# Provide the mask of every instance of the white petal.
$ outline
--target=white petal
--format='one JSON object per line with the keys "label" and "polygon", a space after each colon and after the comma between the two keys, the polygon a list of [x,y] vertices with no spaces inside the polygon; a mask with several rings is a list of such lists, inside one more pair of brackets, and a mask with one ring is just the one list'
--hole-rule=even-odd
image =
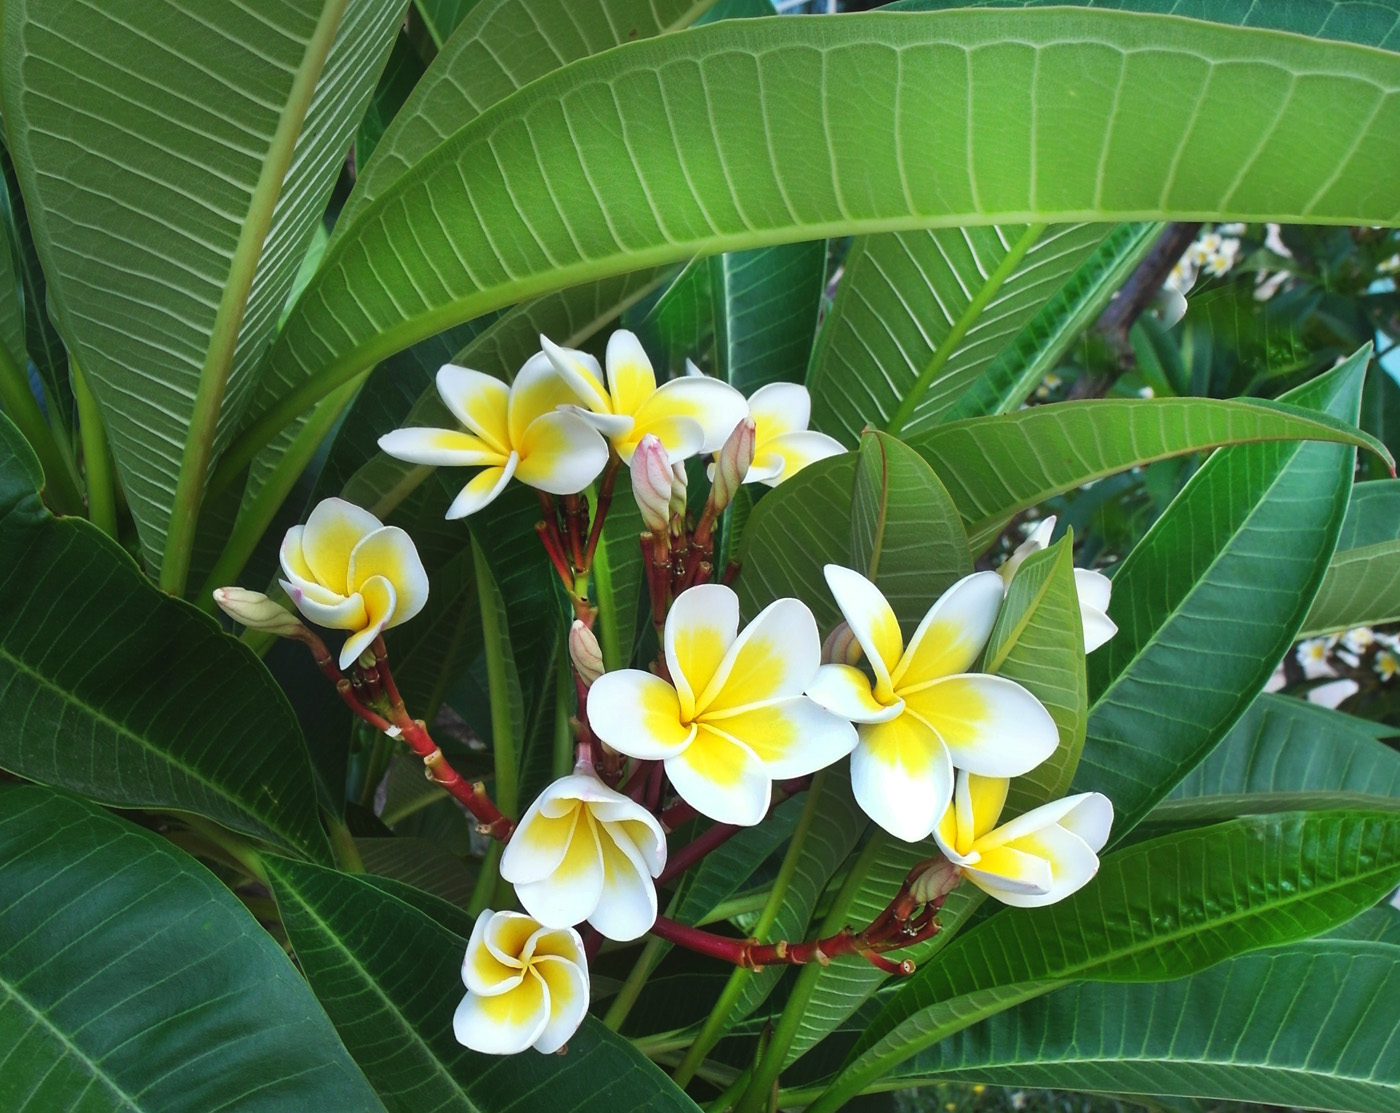
{"label": "white petal", "polygon": [[899,690],[967,671],[981,653],[993,628],[1004,598],[1004,584],[997,572],[978,572],[963,578],[951,586],[933,605],[920,623],[892,676],[893,685]]}
{"label": "white petal", "polygon": [[697,732],[695,740],[684,752],[665,761],[665,772],[679,795],[700,813],[719,822],[750,826],[760,822],[767,812],[771,796],[770,780],[760,759],[747,747],[702,726]]}
{"label": "white petal", "polygon": [[396,593],[392,584],[382,576],[373,576],[361,583],[359,592],[355,597],[363,600],[366,615],[364,626],[351,634],[342,645],[338,662],[342,670],[348,669],[359,656],[369,649],[376,638],[391,625],[397,604]]}
{"label": "white petal", "polygon": [[654,371],[650,360],[636,335],[624,328],[613,332],[608,341],[605,356],[608,384],[614,413],[634,415],[655,391],[657,385]]}
{"label": "white petal", "polygon": [[496,914],[489,909],[483,911],[476,919],[466,950],[461,973],[464,985],[472,992],[483,995],[492,995],[505,992],[518,984],[523,974],[523,965],[518,962],[504,962],[488,948],[485,941],[490,922]]}
{"label": "white petal", "polygon": [[996,869],[988,869],[980,864],[962,867],[962,874],[988,894],[1005,903],[1016,906],[1032,906],[1051,902],[1047,899],[1053,887],[1054,877],[1049,863],[1043,858],[1013,850],[1000,850],[995,857]]}
{"label": "white petal", "polygon": [[1038,551],[1049,546],[1054,532],[1057,516],[1051,515],[1041,520],[1027,536],[1025,544],[1034,546],[1033,551]]}
{"label": "white petal", "polygon": [[349,595],[347,576],[350,554],[358,542],[367,534],[381,527],[379,520],[368,511],[343,499],[327,498],[319,503],[311,512],[300,537],[301,555],[317,582],[340,595]]}
{"label": "white petal", "polygon": [[903,650],[903,641],[896,617],[888,603],[875,585],[857,571],[829,563],[823,568],[826,581],[848,625],[860,644],[876,676],[875,694],[882,702],[891,695],[891,672],[898,666]]}
{"label": "white petal", "polygon": [[1117,634],[1118,627],[1105,613],[1081,606],[1081,614],[1085,654],[1090,653],[1105,644]]}
{"label": "white petal", "polygon": [[711,716],[776,699],[801,695],[812,682],[820,666],[821,643],[814,617],[807,605],[794,598],[782,598],[773,602],[757,615],[734,640],[709,683],[696,700],[697,715]]}
{"label": "white petal", "polygon": [[589,1000],[589,981],[586,968],[581,964],[554,957],[544,957],[535,963],[531,969],[546,984],[549,1000],[548,1021],[532,1045],[539,1052],[549,1054],[558,1051],[580,1026],[586,1013]]}
{"label": "white petal", "polygon": [[731,588],[718,584],[700,584],[682,592],[675,600],[667,617],[663,636],[667,668],[679,694],[682,717],[687,720],[694,716],[697,697],[706,690],[719,669],[736,638],[740,616],[738,598]]}
{"label": "white petal", "polygon": [[507,421],[510,388],[505,382],[479,371],[449,364],[440,367],[436,377],[436,386],[443,401],[464,426],[502,456],[507,455],[511,449]]}
{"label": "white petal", "polygon": [[860,741],[851,757],[851,779],[855,798],[869,817],[897,838],[907,842],[918,842],[929,835],[949,805],[953,791],[954,771],[947,750],[925,726],[906,714],[889,722],[859,727]]}
{"label": "white petal", "polygon": [[565,853],[553,871],[541,880],[516,885],[516,895],[529,914],[546,927],[557,928],[571,927],[592,915],[603,892],[604,878],[602,854],[595,825],[584,809],[579,809]]}
{"label": "white petal", "polygon": [[546,806],[556,802],[558,780],[538,796],[521,818],[503,852],[499,867],[501,877],[516,886],[546,879],[560,866],[573,837],[581,802],[566,798],[559,802],[563,804],[562,815],[546,814]]}
{"label": "white petal", "polygon": [[838,663],[821,665],[812,683],[806,688],[806,694],[819,705],[855,723],[871,723],[887,721],[900,715],[905,707],[902,699],[887,706],[875,700],[870,683],[864,672],[854,666]]}
{"label": "white petal", "polygon": [[[822,433],[811,431],[799,431],[778,436],[762,445],[762,461],[770,467],[773,460],[779,461],[780,467],[777,475],[771,478],[763,478],[753,475],[751,470],[746,482],[761,481],[772,487],[790,479],[812,463],[845,453],[846,447],[834,438]],[[760,457],[756,451],[755,464],[759,462]]]}
{"label": "white petal", "polygon": [[549,999],[543,980],[532,972],[528,972],[519,984],[508,992],[492,996],[482,996],[469,992],[457,1008],[453,1021],[454,1035],[458,1042],[475,1051],[488,1054],[516,1054],[534,1045],[544,1031],[549,1020]]}
{"label": "white petal", "polygon": [[393,615],[389,627],[397,626],[418,614],[426,603],[429,591],[429,580],[416,548],[407,532],[396,526],[385,526],[366,535],[350,554],[349,581],[356,591],[372,576],[382,576],[394,587],[395,601]]}
{"label": "white petal", "polygon": [[1114,814],[1112,804],[1108,797],[1096,792],[1069,798],[1077,801],[1074,807],[1059,819],[1059,825],[1082,839],[1091,850],[1098,852],[1106,843],[1111,830]]}
{"label": "white petal", "polygon": [[[616,415],[608,413],[599,414],[582,407],[573,406],[568,408],[568,412],[574,413],[601,433],[606,439],[613,440],[628,437],[635,425],[634,419],[629,415]],[[636,441],[641,440],[639,436],[630,440],[634,450]]]}
{"label": "white petal", "polygon": [[601,414],[612,413],[611,401],[605,387],[602,369],[595,358],[586,352],[561,347],[541,334],[540,340],[542,349],[555,367],[591,411]]}
{"label": "white petal", "polygon": [[1014,777],[1030,771],[1052,754],[1059,744],[1058,729],[1046,708],[1024,687],[1005,678],[983,674],[965,674],[931,682],[915,690],[901,689],[908,714],[915,714],[938,733],[957,767],[985,776]]}
{"label": "white petal", "polygon": [[806,430],[810,421],[811,399],[806,386],[784,382],[774,382],[760,388],[748,398],[748,410],[756,425],[756,439],[760,445],[779,435]]}
{"label": "white petal", "polygon": [[575,389],[573,383],[560,374],[546,354],[541,351],[528,360],[517,373],[511,385],[507,413],[507,424],[511,448],[521,452],[525,433],[531,423],[541,416],[553,412],[561,406],[575,407],[584,400]]}
{"label": "white petal", "polygon": [[1111,580],[1100,573],[1084,569],[1075,569],[1075,578],[1084,630],[1085,652],[1089,653],[1103,645],[1117,633],[1117,626],[1107,615],[1111,594]]}
{"label": "white petal", "polygon": [[540,925],[531,917],[518,912],[506,910],[494,913],[488,921],[481,938],[486,948],[498,959],[507,965],[523,967],[527,965],[533,953],[534,943],[540,932]]}
{"label": "white petal", "polygon": [[[1003,851],[1016,851],[1042,859],[1048,864],[1051,877],[1049,889],[1045,893],[992,892],[998,899],[1014,907],[1038,907],[1062,900],[1088,883],[1097,873],[1099,863],[1097,855],[1075,834],[1059,826],[1053,826],[1008,845]],[[983,869],[991,859],[988,855],[979,866]]]}
{"label": "white petal", "polygon": [[[701,428],[703,436],[698,451],[702,453],[715,452],[723,445],[738,423],[748,417],[748,404],[741,393],[727,384],[713,378],[688,376],[668,381],[661,385],[635,413],[638,436],[669,418],[683,417],[696,421]],[[671,452],[668,445],[668,454],[673,460],[683,458]]]}
{"label": "white petal", "polygon": [[470,480],[446,511],[445,518],[451,520],[465,517],[482,509],[493,501],[501,492],[514,474],[519,461],[516,453],[511,453],[502,467],[486,467]]}
{"label": "white petal", "polygon": [[627,756],[647,760],[666,758],[682,752],[694,736],[694,727],[681,722],[679,697],[673,686],[646,671],[628,669],[607,672],[592,685],[588,693],[587,708],[590,727],[600,739]]}
{"label": "white petal", "polygon": [[857,733],[850,721],[826,710],[805,696],[794,696],[750,706],[744,710],[720,715],[706,714],[700,722],[708,728],[718,730],[742,743],[759,756],[770,779],[781,780],[807,775],[834,763],[851,752],[857,743]]}
{"label": "white petal", "polygon": [[499,465],[504,463],[506,455],[484,440],[470,433],[434,428],[411,427],[394,430],[378,438],[379,449],[402,461],[433,466],[470,466]]}
{"label": "white petal", "polygon": [[531,487],[556,495],[573,494],[582,491],[600,474],[608,459],[608,445],[595,429],[573,411],[542,414],[529,425],[519,445],[520,461],[516,470],[516,478]]}
{"label": "white petal", "polygon": [[595,817],[614,838],[619,840],[626,838],[637,851],[649,875],[654,877],[660,874],[665,866],[667,855],[665,832],[653,815],[640,806],[628,800],[633,810],[629,813],[621,804],[600,804],[592,806]]}
{"label": "white petal", "polygon": [[282,579],[281,584],[295,605],[308,620],[327,629],[361,629],[366,620],[364,602],[358,593],[334,603],[325,603],[295,583]]}
{"label": "white petal", "polygon": [[655,920],[657,912],[657,899],[651,875],[640,854],[625,831],[612,831],[605,827],[599,832],[603,852],[604,874],[603,891],[595,909],[588,918],[591,925],[607,938],[619,941],[630,941],[644,935]]}

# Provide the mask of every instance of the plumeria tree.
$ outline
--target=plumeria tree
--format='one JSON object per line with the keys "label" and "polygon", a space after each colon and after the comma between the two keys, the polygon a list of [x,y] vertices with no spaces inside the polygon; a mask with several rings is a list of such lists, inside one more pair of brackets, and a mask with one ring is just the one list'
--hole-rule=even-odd
{"label": "plumeria tree", "polygon": [[1400,389],[1386,364],[1400,331],[1399,2],[1236,4],[899,1],[878,11],[780,15],[767,0],[239,0],[12,0],[4,7],[0,355],[0,1106],[18,1111],[173,1111],[836,1110],[858,1096],[951,1079],[1376,1112],[1395,1108],[1400,1018],[1400,757],[1394,749],[1400,618]]}

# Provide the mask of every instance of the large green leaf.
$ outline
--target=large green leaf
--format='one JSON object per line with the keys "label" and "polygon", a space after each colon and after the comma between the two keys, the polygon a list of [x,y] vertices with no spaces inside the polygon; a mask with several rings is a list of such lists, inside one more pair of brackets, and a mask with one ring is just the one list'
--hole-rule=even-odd
{"label": "large green leaf", "polygon": [[1400,1059],[1394,1052],[1395,1033],[1400,1027],[1400,948],[1386,943],[1314,941],[1237,957],[1187,979],[1147,985],[1089,984],[1068,988],[1018,1006],[944,1040],[904,1063],[889,1080],[903,1087],[937,1079],[966,1079],[997,1084],[1142,1095],[1169,1095],[1372,1113],[1393,1113],[1400,1108]]}
{"label": "large green leaf", "polygon": [[[1377,480],[1356,486],[1331,563],[1303,626],[1304,633],[1315,634],[1400,620],[1400,480]],[[1377,377],[1385,378],[1385,371],[1377,370]]]}
{"label": "large green leaf", "polygon": [[1325,812],[1247,818],[1142,843],[1107,857],[1093,883],[1056,905],[997,916],[958,936],[937,962],[916,973],[864,1032],[837,1082],[811,1109],[823,1113],[919,1051],[976,1022],[1071,981],[1154,981],[1186,976],[1238,953],[1305,938],[1348,920],[1392,888],[1400,877],[1400,818],[1377,812]]}
{"label": "large green leaf", "polygon": [[1362,720],[1291,697],[1265,694],[1259,697],[1206,759],[1191,771],[1152,814],[1153,819],[1181,819],[1204,807],[1217,811],[1284,810],[1309,797],[1343,793],[1359,797],[1400,798],[1400,752],[1381,742]]}
{"label": "large green leaf", "polygon": [[187,526],[170,522],[188,436],[223,444],[236,427],[301,260],[403,14],[403,0],[302,0],[265,9],[235,3],[25,0],[5,5],[4,64],[5,124],[60,328],[76,353],[106,419],[112,449],[150,567],[160,566],[170,528],[192,529],[202,476],[193,476]]}
{"label": "large green leaf", "polygon": [[1012,515],[1056,495],[1112,474],[1153,461],[1223,445],[1277,440],[1314,439],[1361,445],[1381,453],[1383,447],[1346,420],[1283,403],[1185,398],[1153,400],[1125,399],[1090,400],[1038,406],[1005,415],[949,422],[911,439],[909,444],[928,459],[944,482],[963,516],[974,550],[985,548]]}
{"label": "large green leaf", "polygon": [[[1110,614],[1119,627],[1116,637],[1089,657],[1091,705],[1088,735],[1075,786],[1107,793],[1117,809],[1116,835],[1121,838],[1214,746],[1250,704],[1294,638],[1330,559],[1349,499],[1356,454],[1348,444],[1292,443],[1241,445],[1219,450],[1205,463],[1115,573]],[[1288,400],[1343,420],[1356,418],[1369,350],[1365,348],[1336,369],[1288,395]]]}
{"label": "large green leaf", "polygon": [[0,785],[0,1047],[0,1105],[10,1113],[298,1113],[310,1109],[352,1113],[384,1113],[381,1106],[297,971],[276,944],[229,890],[195,861],[156,836],[90,805],[40,787]]}
{"label": "large green leaf", "polygon": [[258,409],[225,467],[234,468],[308,405],[385,356],[447,325],[541,293],[646,265],[827,235],[1015,221],[1111,220],[1165,214],[1216,214],[1234,218],[1376,223],[1400,217],[1400,188],[1369,153],[1394,139],[1400,59],[1362,47],[1145,15],[1060,9],[1019,12],[875,13],[809,20],[733,20],[624,46],[544,76],[450,136],[358,214],[297,306],[271,356],[269,383],[281,398]]}
{"label": "large green leaf", "polygon": [[427,1109],[465,1113],[502,1113],[546,1093],[550,1110],[619,1113],[695,1113],[695,1105],[629,1044],[589,1017],[569,1043],[567,1054],[542,1056],[530,1051],[514,1056],[485,1056],[458,1045],[452,1033],[452,1015],[465,992],[459,974],[471,921],[461,911],[393,882],[368,883],[361,878],[282,859],[268,861],[278,904],[299,962],[345,1042],[390,1112],[417,1113]]}
{"label": "large green leaf", "polygon": [[312,775],[302,735],[285,697],[251,652],[220,631],[215,621],[157,590],[117,544],[83,519],[51,516],[38,496],[39,468],[33,454],[12,424],[0,415],[0,614],[0,765],[27,778],[68,788],[116,806],[188,810],[327,861],[330,852],[318,821]]}
{"label": "large green leaf", "polygon": [[904,436],[931,427],[1100,243],[1109,229],[1100,224],[1018,225],[927,229],[862,237],[851,248],[830,314],[822,330],[809,379],[814,398],[813,425],[851,444],[867,424]]}
{"label": "large green leaf", "polygon": [[803,382],[816,335],[817,319],[825,284],[827,244],[823,239],[744,252],[724,253],[709,260],[714,301],[716,373],[747,395],[769,383],[778,381]]}
{"label": "large green leaf", "polygon": [[1087,326],[1091,325],[1145,254],[1151,249],[1164,226],[1158,222],[1136,222],[1117,225],[1022,328],[943,416],[944,421],[1014,412],[1059,361],[1066,350]]}

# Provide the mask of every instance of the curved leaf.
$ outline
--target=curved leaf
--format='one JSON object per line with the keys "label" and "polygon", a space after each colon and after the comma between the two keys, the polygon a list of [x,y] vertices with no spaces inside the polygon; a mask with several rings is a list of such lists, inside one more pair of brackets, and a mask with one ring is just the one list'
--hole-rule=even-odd
{"label": "curved leaf", "polygon": [[458,1113],[496,1113],[517,1108],[526,1095],[548,1093],[548,1107],[561,1113],[695,1113],[696,1106],[657,1069],[627,1043],[590,1017],[569,1043],[568,1054],[545,1056],[529,1051],[513,1056],[483,1056],[458,1045],[452,1033],[453,1012],[464,994],[460,972],[471,920],[458,909],[391,881],[376,882],[278,858],[267,862],[283,920],[300,964],[350,1050],[391,1113],[419,1113],[426,1109]]}
{"label": "curved leaf", "polygon": [[816,326],[825,286],[828,242],[816,240],[743,252],[726,253],[709,259],[714,300],[716,374],[747,395],[766,384],[779,381],[803,383],[816,336]]}
{"label": "curved leaf", "polygon": [[1348,920],[1392,888],[1400,875],[1400,817],[1380,813],[1335,812],[1247,818],[1142,843],[1106,857],[1096,881],[1057,905],[996,916],[957,937],[937,964],[924,967],[907,982],[861,1037],[840,1077],[811,1110],[824,1113],[901,1062],[963,1028],[1072,980],[1156,981],[1189,975],[1238,953],[1307,937]]}
{"label": "curved leaf", "polygon": [[1395,1031],[1400,1030],[1400,948],[1385,943],[1314,941],[1234,958],[1184,980],[1148,985],[1084,984],[1032,1000],[946,1039],[906,1062],[890,1079],[911,1086],[937,1078],[1122,1094],[1165,1095],[1375,1113],[1393,1113],[1400,1108],[1400,1058],[1394,1052]]}
{"label": "curved leaf", "polygon": [[226,887],[195,861],[149,832],[85,803],[39,787],[0,785],[0,1047],[0,1104],[11,1113],[244,1113],[300,1113],[308,1109],[334,1109],[339,1113],[384,1113],[381,1106],[302,979],[278,946]]}
{"label": "curved leaf", "polygon": [[[1334,555],[1302,630],[1311,635],[1400,620],[1400,481],[1391,479],[1356,485]],[[1378,368],[1377,377],[1385,377],[1385,372]]]}
{"label": "curved leaf", "polygon": [[540,78],[440,144],[360,213],[298,303],[272,354],[269,373],[281,398],[260,409],[223,466],[232,470],[311,402],[390,353],[452,323],[531,296],[637,267],[824,235],[1028,220],[1109,220],[1172,213],[1213,213],[1236,218],[1378,223],[1400,217],[1400,189],[1368,153],[1394,139],[1400,59],[1353,45],[1141,15],[1064,9],[1018,12],[873,13],[811,20],[731,20],[621,47]]}
{"label": "curved leaf", "polygon": [[311,769],[301,731],[285,697],[253,654],[221,631],[213,620],[156,589],[115,542],[83,519],[51,517],[38,496],[38,463],[12,424],[0,417],[0,614],[0,765],[33,780],[65,787],[112,805],[187,810],[326,861],[331,855],[319,822]]}
{"label": "curved leaf", "polygon": [[1033,224],[917,230],[861,237],[848,253],[834,302],[822,330],[809,379],[814,401],[813,426],[851,443],[868,424],[903,437],[931,427],[1102,241],[1109,229],[1099,224]]}
{"label": "curved leaf", "polygon": [[[1330,558],[1350,494],[1356,455],[1349,445],[1318,443],[1238,445],[1217,451],[1198,471],[1115,573],[1110,615],[1119,627],[1116,637],[1089,657],[1091,708],[1087,739],[1075,786],[1105,792],[1116,805],[1115,837],[1121,838],[1213,747],[1253,700],[1293,639]],[[1289,400],[1343,420],[1356,418],[1369,349],[1363,349],[1336,369],[1288,395]]]}
{"label": "curved leaf", "polygon": [[1164,458],[1226,445],[1266,441],[1311,439],[1362,446],[1390,459],[1382,446],[1346,420],[1286,403],[1185,398],[1152,400],[1126,399],[1089,400],[1043,405],[1003,415],[950,422],[910,439],[910,446],[926,458],[940,475],[963,516],[974,551],[984,549],[1014,513],[1100,478]]}
{"label": "curved leaf", "polygon": [[[201,413],[202,382],[218,382],[207,436],[220,446],[235,429],[302,258],[402,16],[402,0],[284,4],[265,11],[229,4],[27,0],[6,5],[4,44],[5,123],[57,319],[102,410],[148,566],[160,566],[191,420]],[[314,48],[324,7],[334,29],[329,54]],[[298,80],[315,84],[300,121],[291,95]]]}

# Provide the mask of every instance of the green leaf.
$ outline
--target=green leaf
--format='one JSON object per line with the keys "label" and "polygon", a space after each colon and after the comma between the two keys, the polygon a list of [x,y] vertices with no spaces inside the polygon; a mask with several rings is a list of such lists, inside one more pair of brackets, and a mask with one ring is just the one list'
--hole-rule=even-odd
{"label": "green leaf", "polygon": [[299,962],[349,1048],[391,1113],[419,1113],[426,1109],[467,1113],[503,1113],[536,1095],[547,1094],[550,1110],[619,1113],[695,1113],[696,1107],[664,1075],[623,1040],[589,1017],[569,1043],[568,1054],[543,1056],[530,1051],[514,1056],[483,1056],[458,1045],[452,1033],[453,1012],[464,994],[460,972],[470,922],[463,913],[390,883],[369,884],[361,878],[280,859],[268,861],[276,898]]}
{"label": "green leaf", "polygon": [[[1385,443],[1393,456],[1400,452],[1400,384],[1382,365],[1377,373],[1369,376],[1363,395],[1361,427]],[[1384,478],[1388,474],[1379,460],[1367,461],[1369,470],[1366,477],[1374,479]]]}
{"label": "green leaf", "polygon": [[863,1034],[835,1085],[811,1107],[812,1113],[824,1113],[906,1059],[963,1028],[1072,980],[1153,981],[1190,975],[1234,954],[1308,937],[1345,921],[1386,893],[1400,878],[1400,818],[1380,813],[1333,812],[1247,818],[1142,843],[1108,856],[1094,882],[1056,905],[997,916],[958,936],[936,963],[913,975]]}
{"label": "green leaf", "polygon": [[1117,225],[1022,328],[943,417],[943,421],[1003,414],[1017,410],[1085,328],[1091,325],[1157,239],[1164,224],[1136,222]]}
{"label": "green leaf", "polygon": [[468,906],[477,877],[477,871],[439,843],[425,838],[400,837],[396,838],[360,838],[355,840],[366,870],[370,873],[404,883],[463,909]]}
{"label": "green leaf", "polygon": [[406,30],[400,30],[395,39],[388,61],[357,128],[354,144],[354,156],[357,167],[367,165],[384,134],[423,76],[425,68],[423,60],[413,45]]}
{"label": "green leaf", "polygon": [[[326,10],[334,38],[327,54],[316,45],[323,4],[284,5],[258,15],[231,4],[25,0],[5,6],[4,65],[5,124],[56,316],[99,402],[148,566],[160,566],[170,528],[188,528],[171,520],[188,435],[223,445],[235,429],[306,248],[403,13],[401,0],[377,0]],[[298,81],[313,83],[309,106],[292,97]]]}
{"label": "green leaf", "polygon": [[638,306],[624,317],[624,322],[637,334],[661,378],[675,377],[686,373],[686,360],[696,358],[709,344],[714,332],[715,305],[710,260],[696,258],[683,267],[655,300]]}
{"label": "green leaf", "polygon": [[[1400,59],[1347,44],[1126,13],[1058,9],[1020,12],[870,13],[815,20],[731,20],[621,47],[548,74],[455,132],[361,211],[299,303],[270,357],[266,382],[279,400],[254,409],[229,468],[317,399],[390,353],[452,323],[537,294],[647,265],[828,235],[1027,220],[1116,220],[1150,214],[1209,213],[1234,219],[1375,223],[1395,220],[1400,203],[1394,181],[1369,153],[1392,140],[1396,125],[1388,93],[1400,80]],[[841,96],[797,95],[813,89],[842,90]]]}
{"label": "green leaf", "polygon": [[327,862],[330,851],[319,824],[313,779],[304,741],[286,698],[254,655],[194,608],[157,590],[117,544],[83,519],[51,517],[37,494],[38,463],[12,424],[0,416],[0,609],[0,748],[0,765],[31,780],[63,786],[114,806],[187,810]]}
{"label": "green leaf", "polygon": [[904,437],[932,426],[1102,241],[1107,229],[1099,224],[1013,225],[919,230],[862,237],[851,247],[831,310],[822,329],[808,382],[814,398],[813,426],[851,444],[867,423]]}
{"label": "green leaf", "polygon": [[1382,801],[1400,798],[1400,753],[1383,743],[1356,718],[1291,697],[1267,694],[1260,696],[1212,752],[1183,779],[1151,814],[1151,819],[1185,820],[1205,806],[1218,812],[1234,807],[1236,815],[1246,811],[1286,810],[1299,807],[1308,797],[1344,793],[1368,799],[1362,806],[1382,806]]}
{"label": "green leaf", "polygon": [[1187,979],[1148,985],[1089,984],[1068,988],[1018,1006],[943,1041],[910,1059],[890,1079],[891,1084],[912,1085],[936,1079],[964,1079],[987,1083],[1121,1094],[1166,1095],[1374,1113],[1393,1113],[1399,1107],[1400,1063],[1393,1051],[1394,1032],[1400,1027],[1400,948],[1382,943],[1314,941],[1237,957]]}
{"label": "green leaf", "polygon": [[[1091,704],[1088,737],[1074,786],[1106,793],[1116,806],[1115,834],[1120,839],[1209,752],[1251,703],[1293,639],[1330,559],[1349,499],[1356,454],[1348,444],[1294,443],[1243,445],[1219,450],[1202,466],[1115,573],[1110,615],[1119,627],[1117,635],[1089,659]],[[1288,394],[1287,399],[1342,420],[1355,419],[1369,351],[1366,347],[1333,371]]]}
{"label": "green leaf", "polygon": [[816,324],[825,286],[827,241],[817,240],[743,252],[726,253],[709,259],[715,308],[716,374],[747,395],[774,381],[804,382],[816,335]]}
{"label": "green leaf", "polygon": [[384,1113],[381,1106],[302,979],[278,946],[221,882],[190,858],[150,832],[75,799],[39,787],[0,785],[0,1043],[8,1051],[0,1065],[0,1105],[12,1113],[233,1113],[297,1113],[309,1109],[333,1109],[340,1113]]}
{"label": "green leaf", "polygon": [[1380,444],[1337,416],[1279,402],[1187,398],[1151,400],[1127,399],[1090,400],[1043,405],[1003,415],[950,422],[911,439],[909,445],[926,458],[941,477],[964,519],[974,551],[986,548],[1014,513],[1103,477],[1161,459],[1225,445],[1267,441],[1313,439],[1362,446],[1381,453]]}
{"label": "green leaf", "polygon": [[[1400,620],[1400,481],[1390,479],[1356,485],[1333,558],[1302,628],[1308,636]],[[1385,377],[1385,371],[1377,370],[1376,377]]]}

